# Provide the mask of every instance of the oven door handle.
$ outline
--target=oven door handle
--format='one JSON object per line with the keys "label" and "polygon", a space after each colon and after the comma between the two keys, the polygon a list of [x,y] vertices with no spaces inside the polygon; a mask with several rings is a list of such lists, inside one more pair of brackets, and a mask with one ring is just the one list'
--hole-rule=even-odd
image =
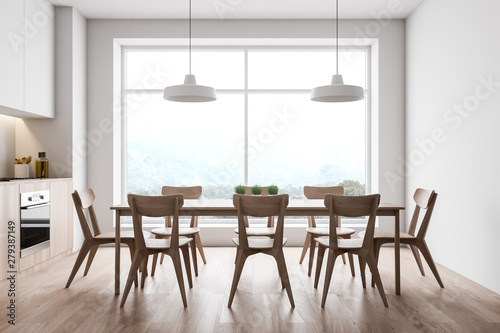
{"label": "oven door handle", "polygon": [[50,203],[46,203],[44,204],[29,206],[21,207],[22,210],[27,210],[43,207],[50,206]]}
{"label": "oven door handle", "polygon": [[40,224],[21,223],[21,228],[48,228],[50,227],[50,223],[44,224],[46,223]]}

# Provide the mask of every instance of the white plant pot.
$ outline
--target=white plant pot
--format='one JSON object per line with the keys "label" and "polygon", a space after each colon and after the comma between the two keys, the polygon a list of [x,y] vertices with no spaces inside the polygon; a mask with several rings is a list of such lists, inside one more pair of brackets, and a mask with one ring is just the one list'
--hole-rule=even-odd
{"label": "white plant pot", "polygon": [[17,178],[29,178],[29,164],[15,164],[14,177]]}

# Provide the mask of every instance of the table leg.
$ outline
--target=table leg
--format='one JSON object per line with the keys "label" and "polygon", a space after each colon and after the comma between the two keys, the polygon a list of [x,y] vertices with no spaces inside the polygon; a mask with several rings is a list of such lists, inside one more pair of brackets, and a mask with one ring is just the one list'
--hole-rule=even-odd
{"label": "table leg", "polygon": [[395,211],[395,283],[396,295],[400,295],[400,228],[399,211]]}
{"label": "table leg", "polygon": [[121,215],[119,210],[116,210],[115,213],[115,268],[115,295],[119,295],[120,293],[120,219]]}

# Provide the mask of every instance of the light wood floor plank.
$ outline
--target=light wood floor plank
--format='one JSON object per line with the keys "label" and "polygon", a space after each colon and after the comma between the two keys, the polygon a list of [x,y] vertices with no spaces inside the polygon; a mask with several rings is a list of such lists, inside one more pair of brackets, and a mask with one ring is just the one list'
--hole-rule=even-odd
{"label": "light wood floor plank", "polygon": [[[307,259],[299,266],[301,248],[285,248],[285,255],[296,306],[291,309],[286,292],[282,289],[275,261],[270,257],[262,255],[250,257],[245,265],[232,307],[226,308],[234,269],[235,248],[205,248],[208,264],[199,263],[199,276],[193,279],[193,289],[188,288],[185,274],[188,308],[183,307],[171,260],[167,257],[162,265],[158,265],[155,277],[148,277],[144,289],[133,287],[124,308],[119,308],[120,296],[114,296],[114,247],[100,248],[87,277],[83,277],[83,267],[78,273],[69,289],[64,288],[77,254],[44,263],[18,275],[16,305],[16,326],[9,325],[4,312],[1,317],[0,332],[203,332],[347,332],[500,332],[500,296],[446,268],[438,265],[446,289],[441,289],[425,264],[426,276],[421,276],[409,249],[402,249],[402,296],[394,295],[393,248],[381,248],[379,268],[389,303],[389,308],[384,307],[376,288],[370,286],[371,275],[367,269],[367,288],[363,290],[356,262],[357,276],[352,278],[348,265],[343,265],[340,259],[336,263],[325,309],[320,308],[324,279],[323,271],[317,289],[313,287],[314,279],[307,276]],[[128,249],[123,247],[121,277],[124,284],[130,265]],[[8,283],[3,280],[0,284],[0,307],[5,310],[9,300],[7,296]]]}

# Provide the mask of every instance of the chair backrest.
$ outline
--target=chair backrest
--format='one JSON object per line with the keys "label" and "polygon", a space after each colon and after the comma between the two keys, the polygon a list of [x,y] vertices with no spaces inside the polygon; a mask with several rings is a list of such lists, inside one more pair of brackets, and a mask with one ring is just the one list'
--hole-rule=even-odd
{"label": "chair backrest", "polygon": [[[267,187],[268,189],[267,185],[266,187],[262,187],[262,191],[261,196],[268,196]],[[246,193],[244,194],[248,195],[252,195],[251,191],[251,187],[253,186],[245,186],[246,188]]]}
{"label": "chair backrest", "polygon": [[171,186],[163,186],[162,189],[162,194],[163,196],[167,195],[178,194],[183,194],[184,199],[199,199],[202,194],[202,186],[177,187]]}
{"label": "chair backrest", "polygon": [[[101,234],[100,228],[98,222],[93,205],[95,199],[95,195],[92,189],[86,189],[78,191],[75,190],[72,196],[75,208],[79,219],[83,234],[86,239],[91,239],[95,236]],[[88,210],[88,213],[91,221],[90,225],[85,215],[84,210]],[[89,228],[92,224],[92,230]]]}
{"label": "chair backrest", "polygon": [[[309,186],[304,186],[303,190],[304,192],[304,196],[308,199],[324,199],[325,195],[328,194],[340,195],[344,195],[344,186],[331,186],[327,187]],[[316,226],[316,222],[314,216],[308,216],[308,220],[309,226],[315,228]],[[335,218],[336,222],[336,226],[339,227],[340,225],[340,217],[338,216]]]}
{"label": "chair backrest", "polygon": [[[169,186],[162,186],[162,195],[182,194],[185,199],[197,199],[201,197],[202,193],[202,186],[188,186],[190,187],[185,186],[181,187]],[[191,216],[190,228],[194,228],[198,226],[198,216]],[[165,216],[165,227],[170,228],[171,226],[171,216]]]}
{"label": "chair backrest", "polygon": [[245,217],[247,216],[262,217],[269,217],[278,216],[278,219],[274,239],[273,248],[277,248],[282,247],[283,242],[284,224],[284,216],[285,208],[288,206],[289,198],[288,194],[275,195],[271,196],[252,196],[235,194],[233,197],[233,205],[238,209],[238,233],[240,246],[244,248],[248,248],[248,243],[246,230]]}
{"label": "chair backrest", "polygon": [[308,199],[324,199],[325,195],[328,194],[340,195],[344,195],[344,187],[342,186],[331,186],[327,187],[309,186],[304,186],[303,190],[304,192],[304,196]]}
{"label": "chair backrest", "polygon": [[376,216],[377,209],[380,202],[380,195],[376,194],[361,196],[344,196],[327,194],[324,199],[325,205],[329,210],[330,222],[329,242],[333,247],[337,247],[337,237],[335,225],[335,216],[355,217],[368,216],[368,221],[362,246],[363,248],[371,250],[373,240]]}
{"label": "chair backrest", "polygon": [[139,249],[145,249],[146,247],[142,227],[142,216],[153,217],[173,216],[172,231],[170,247],[176,249],[179,245],[179,211],[183,204],[184,203],[182,194],[177,194],[165,196],[145,196],[130,194],[128,196],[128,202],[132,210],[133,224],[136,248]]}
{"label": "chair backrest", "polygon": [[419,231],[416,237],[420,239],[424,239],[428,228],[431,217],[437,197],[436,191],[419,188],[415,192],[414,197],[413,197],[416,204],[415,208],[409,228],[408,233],[412,235],[415,235],[417,225],[420,212],[421,209],[427,210],[422,220]]}

